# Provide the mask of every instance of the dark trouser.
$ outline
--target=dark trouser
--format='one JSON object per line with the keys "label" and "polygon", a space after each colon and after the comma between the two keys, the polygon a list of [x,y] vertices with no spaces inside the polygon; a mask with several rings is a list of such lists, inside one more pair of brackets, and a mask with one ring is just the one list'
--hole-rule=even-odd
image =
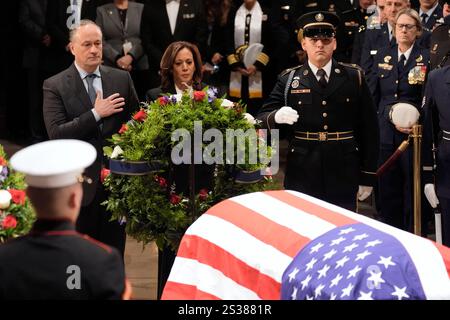
{"label": "dark trouser", "polygon": [[48,139],[43,117],[42,92],[43,76],[41,71],[39,67],[28,68],[27,71],[28,101],[29,108],[28,117],[32,141],[30,142],[35,143],[44,141]]}
{"label": "dark trouser", "polygon": [[157,295],[157,299],[160,299],[165,285],[169,276],[172,267],[175,259],[176,255],[175,251],[168,247],[167,247],[162,250],[158,250],[158,282]]}
{"label": "dark trouser", "polygon": [[444,245],[450,247],[450,200],[449,198],[439,197],[439,199],[441,210],[442,232],[442,240]]}
{"label": "dark trouser", "polygon": [[[384,222],[390,225],[406,231],[413,231],[412,210],[413,189],[412,172],[412,149],[408,148],[397,160],[395,163],[380,176],[378,181],[379,191],[379,203],[381,216]],[[395,149],[380,148],[380,165],[384,163],[393,153]]]}
{"label": "dark trouser", "polygon": [[126,238],[125,229],[125,224],[121,224],[117,221],[109,221],[111,217],[111,213],[106,210],[106,207],[100,204],[106,199],[106,193],[102,185],[99,183],[96,194],[92,202],[88,205],[81,208],[76,227],[77,231],[81,233],[86,234],[95,239],[118,249],[122,256],[124,255]]}

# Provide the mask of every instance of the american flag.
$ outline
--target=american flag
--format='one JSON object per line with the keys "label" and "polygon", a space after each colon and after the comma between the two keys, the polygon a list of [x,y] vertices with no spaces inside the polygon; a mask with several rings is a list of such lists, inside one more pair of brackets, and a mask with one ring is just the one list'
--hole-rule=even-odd
{"label": "american flag", "polygon": [[285,190],[252,193],[228,199],[214,206],[189,227],[182,240],[171,272],[161,299],[246,299],[250,300],[269,299],[450,299],[450,249],[433,242],[298,192]]}

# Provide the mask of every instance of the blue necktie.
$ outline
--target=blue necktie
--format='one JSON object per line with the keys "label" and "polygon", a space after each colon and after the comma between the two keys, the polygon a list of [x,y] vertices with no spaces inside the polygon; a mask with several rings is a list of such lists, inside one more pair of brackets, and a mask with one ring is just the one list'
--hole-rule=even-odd
{"label": "blue necktie", "polygon": [[94,106],[96,98],[96,93],[93,83],[94,79],[98,76],[95,74],[90,74],[85,77],[88,84],[88,94],[93,107]]}

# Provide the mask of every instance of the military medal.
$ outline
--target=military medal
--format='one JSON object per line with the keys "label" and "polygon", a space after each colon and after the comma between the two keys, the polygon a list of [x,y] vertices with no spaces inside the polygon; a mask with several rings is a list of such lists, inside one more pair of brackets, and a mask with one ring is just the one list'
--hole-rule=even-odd
{"label": "military medal", "polygon": [[306,75],[304,76],[308,75],[308,70],[304,70],[303,75]]}
{"label": "military medal", "polygon": [[388,71],[392,70],[393,66],[387,63],[380,63],[379,62],[378,67],[384,70],[388,70]]}
{"label": "military medal", "polygon": [[425,80],[425,76],[426,74],[427,68],[425,65],[421,64],[420,65],[416,65],[414,68],[409,71],[408,76],[408,83],[411,85],[419,84],[423,84]]}
{"label": "military medal", "polygon": [[295,89],[296,87],[297,89],[299,85],[299,81],[298,80],[294,80],[291,85],[293,89],[294,88]]}
{"label": "military medal", "polygon": [[422,55],[418,55],[420,56],[416,59],[416,62],[421,62],[423,59]]}

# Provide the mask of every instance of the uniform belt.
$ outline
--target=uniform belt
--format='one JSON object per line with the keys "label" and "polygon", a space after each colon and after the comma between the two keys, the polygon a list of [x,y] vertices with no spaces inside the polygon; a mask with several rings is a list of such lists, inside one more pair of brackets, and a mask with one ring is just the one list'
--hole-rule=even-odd
{"label": "uniform belt", "polygon": [[353,137],[353,131],[333,132],[304,132],[296,131],[295,134],[295,138],[302,140],[321,141],[335,141],[352,139]]}
{"label": "uniform belt", "polygon": [[450,140],[450,132],[448,131],[443,130],[443,139],[448,140]]}

